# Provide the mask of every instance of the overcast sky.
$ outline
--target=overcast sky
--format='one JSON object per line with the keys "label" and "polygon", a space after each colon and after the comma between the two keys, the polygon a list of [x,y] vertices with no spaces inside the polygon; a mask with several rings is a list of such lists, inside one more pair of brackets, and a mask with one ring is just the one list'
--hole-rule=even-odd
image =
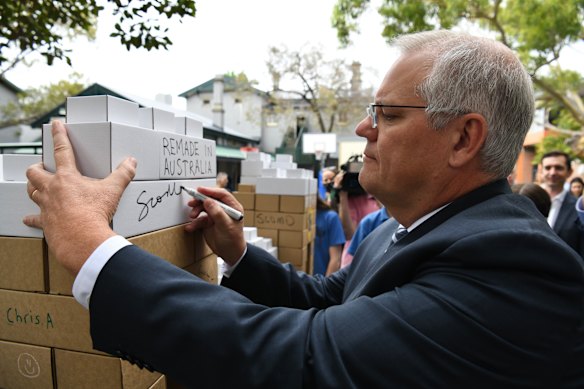
{"label": "overcast sky", "polygon": [[[100,17],[96,41],[79,40],[73,47],[72,59],[73,69],[62,63],[51,67],[38,63],[31,68],[19,66],[5,75],[8,79],[22,89],[44,85],[64,79],[73,71],[81,73],[87,83],[98,83],[152,100],[158,93],[178,95],[222,73],[229,72],[245,72],[249,79],[259,81],[259,89],[268,90],[272,84],[266,66],[269,46],[285,45],[290,49],[297,50],[307,45],[318,45],[322,47],[328,59],[343,58],[349,62],[358,61],[362,63],[365,86],[377,87],[395,57],[395,53],[388,47],[381,35],[381,19],[377,13],[375,5],[378,1],[372,0],[373,5],[360,20],[361,34],[353,36],[354,45],[346,49],[339,49],[336,33],[330,22],[333,6],[337,0],[298,0],[292,1],[256,0],[197,0],[197,17],[187,19],[181,24],[174,22],[169,31],[173,46],[167,51],[126,50],[117,39],[111,38],[113,18],[106,16]],[[572,48],[562,53],[568,67],[582,70],[581,65],[584,61],[584,47]]]}

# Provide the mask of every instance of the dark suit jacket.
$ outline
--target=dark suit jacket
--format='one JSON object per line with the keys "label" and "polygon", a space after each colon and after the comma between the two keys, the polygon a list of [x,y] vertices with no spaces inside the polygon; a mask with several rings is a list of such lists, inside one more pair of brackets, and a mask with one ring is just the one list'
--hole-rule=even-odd
{"label": "dark suit jacket", "polygon": [[577,199],[569,193],[567,193],[565,198],[559,211],[557,219],[554,225],[553,230],[571,247],[584,259],[584,227],[578,217],[575,207]]}
{"label": "dark suit jacket", "polygon": [[99,276],[90,301],[91,331],[95,348],[159,370],[188,387],[211,388],[431,388],[476,387],[495,388],[530,387],[553,388],[584,387],[584,274],[581,259],[555,235],[528,198],[511,194],[506,181],[497,181],[454,201],[393,246],[389,244],[396,222],[389,220],[372,232],[359,248],[351,265],[327,278],[307,276],[281,264],[264,251],[252,246],[230,278],[223,281],[228,288],[209,284],[131,245],[113,256]]}

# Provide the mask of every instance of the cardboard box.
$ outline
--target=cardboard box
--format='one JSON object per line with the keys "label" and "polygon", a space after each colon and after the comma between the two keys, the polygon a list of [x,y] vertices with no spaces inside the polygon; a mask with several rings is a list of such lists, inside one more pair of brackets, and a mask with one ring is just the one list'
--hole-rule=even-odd
{"label": "cardboard box", "polygon": [[255,193],[251,192],[249,192],[238,191],[232,193],[236,199],[240,202],[244,209],[245,210],[254,210],[255,208]]}
{"label": "cardboard box", "polygon": [[84,96],[68,97],[66,102],[67,118],[67,123],[107,122],[113,122],[135,126],[139,125],[138,104],[127,100],[108,95],[97,95],[95,96]]}
{"label": "cardboard box", "polygon": [[157,379],[155,383],[147,389],[166,389],[168,388],[166,376],[162,375],[159,379]]}
{"label": "cardboard box", "polygon": [[0,289],[5,289],[36,292],[46,292],[48,289],[47,270],[47,253],[46,246],[43,239],[39,238],[0,237],[0,281]]}
{"label": "cardboard box", "polygon": [[7,181],[27,181],[26,171],[29,166],[42,161],[42,155],[9,154],[0,154],[0,157],[3,161],[0,167],[3,171],[3,174],[0,174],[0,179]]}
{"label": "cardboard box", "polygon": [[[68,135],[74,151],[78,169],[83,175],[94,178],[106,178],[128,155],[136,158],[138,163],[134,180],[158,180],[160,168],[158,154],[160,150],[159,144],[160,140],[157,132],[135,126],[131,126],[117,123],[105,122],[66,124]],[[43,144],[43,162],[47,171],[55,172],[54,148],[50,125],[45,124],[42,132]]]}
{"label": "cardboard box", "polygon": [[212,284],[218,284],[218,271],[217,256],[213,254],[196,262],[185,268],[185,270]]}
{"label": "cardboard box", "polygon": [[200,138],[196,138],[180,134],[165,132],[156,132],[159,138],[159,143],[160,147],[158,153],[160,160],[159,164],[160,168],[160,179],[175,179],[180,178],[187,179],[216,178],[217,170],[216,145],[214,140]]}
{"label": "cardboard box", "polygon": [[211,179],[183,180],[149,181],[132,181],[126,189],[121,199],[116,213],[113,218],[112,228],[119,234],[125,237],[130,237],[185,223],[189,221],[188,215],[191,209],[187,204],[192,197],[181,189],[181,185],[195,189],[201,186],[215,187],[215,178]]}
{"label": "cardboard box", "polygon": [[53,388],[53,370],[51,349],[49,348],[4,341],[0,341],[0,388],[13,389],[42,389]]}
{"label": "cardboard box", "polygon": [[278,212],[280,208],[280,195],[274,195],[260,194],[256,194],[256,198],[255,211],[259,211]]}
{"label": "cardboard box", "polygon": [[[212,251],[206,243],[200,231],[193,233],[188,233],[184,231],[184,224],[136,236],[128,239],[132,243],[153,254],[158,256],[179,267],[184,268],[212,254]],[[58,263],[51,253],[49,256],[49,279],[50,293],[72,296],[72,289],[74,281],[74,277]]]}
{"label": "cardboard box", "polygon": [[317,189],[317,180],[313,178],[281,178],[261,177],[257,177],[256,182],[256,193],[268,194],[291,195],[307,195],[316,193]]}
{"label": "cardboard box", "polygon": [[89,312],[78,303],[72,297],[5,290],[0,290],[0,312],[2,312],[2,318],[0,322],[0,336],[2,340],[24,343],[41,346],[60,348],[93,353],[101,353],[93,349],[89,331]]}
{"label": "cardboard box", "polygon": [[271,239],[274,246],[278,246],[279,244],[279,230],[275,229],[259,228],[257,230],[257,235],[262,237],[269,238]]}
{"label": "cardboard box", "polygon": [[174,113],[156,108],[144,107],[139,109],[139,126],[142,127],[159,131],[165,131],[174,132],[175,128],[175,117]]}
{"label": "cardboard box", "polygon": [[285,263],[289,263],[295,266],[296,269],[307,272],[308,270],[307,266],[308,256],[308,248],[306,247],[298,249],[299,248],[278,247],[278,258],[280,262]]}
{"label": "cardboard box", "polygon": [[56,381],[58,389],[73,389],[77,388],[96,389],[142,389],[150,387],[161,377],[161,373],[148,371],[121,359],[114,357],[77,352],[59,349],[54,350],[55,361]]}
{"label": "cardboard box", "polygon": [[0,182],[0,211],[0,236],[25,237],[33,237],[40,238],[44,236],[42,230],[29,227],[23,224],[22,219],[27,215],[31,215],[40,214],[40,209],[28,196],[26,188],[26,182],[14,181]]}
{"label": "cardboard box", "polygon": [[255,211],[255,226],[259,228],[268,228],[281,230],[300,231],[307,229],[309,229],[313,222],[313,216],[309,213],[300,214],[290,213]]}
{"label": "cardboard box", "polygon": [[280,204],[279,211],[287,213],[304,213],[314,205],[311,202],[312,197],[308,195],[297,196],[287,195],[280,195]]}
{"label": "cardboard box", "polygon": [[255,211],[249,210],[245,210],[244,214],[244,218],[243,220],[244,226],[249,227],[255,227]]}
{"label": "cardboard box", "polygon": [[242,183],[239,183],[237,187],[237,190],[240,192],[250,192],[255,193],[255,185],[246,184]]}
{"label": "cardboard box", "polygon": [[203,126],[201,122],[192,118],[188,117],[180,116],[175,117],[175,130],[174,132],[185,135],[199,138],[203,138]]}
{"label": "cardboard box", "polygon": [[300,231],[296,231],[278,230],[278,247],[297,248],[304,248],[312,241],[311,236],[312,238],[311,229],[307,229]]}

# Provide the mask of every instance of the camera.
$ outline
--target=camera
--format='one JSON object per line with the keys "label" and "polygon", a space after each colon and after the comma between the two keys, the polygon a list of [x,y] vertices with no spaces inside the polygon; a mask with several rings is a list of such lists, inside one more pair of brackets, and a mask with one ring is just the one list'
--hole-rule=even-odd
{"label": "camera", "polygon": [[345,164],[341,165],[341,169],[344,173],[343,179],[341,185],[341,190],[346,192],[350,195],[358,195],[367,193],[361,186],[358,180],[359,173],[363,165],[362,159],[362,155],[352,155]]}

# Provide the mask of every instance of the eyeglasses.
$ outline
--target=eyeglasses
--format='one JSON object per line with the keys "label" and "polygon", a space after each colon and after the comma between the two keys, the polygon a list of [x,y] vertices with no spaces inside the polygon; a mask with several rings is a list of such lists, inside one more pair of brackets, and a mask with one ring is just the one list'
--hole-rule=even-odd
{"label": "eyeglasses", "polygon": [[373,128],[377,128],[378,122],[378,117],[376,107],[385,108],[406,108],[421,109],[425,109],[428,107],[426,106],[419,106],[397,105],[393,105],[375,104],[373,103],[368,105],[366,109],[367,115],[371,118],[372,122],[372,126]]}

